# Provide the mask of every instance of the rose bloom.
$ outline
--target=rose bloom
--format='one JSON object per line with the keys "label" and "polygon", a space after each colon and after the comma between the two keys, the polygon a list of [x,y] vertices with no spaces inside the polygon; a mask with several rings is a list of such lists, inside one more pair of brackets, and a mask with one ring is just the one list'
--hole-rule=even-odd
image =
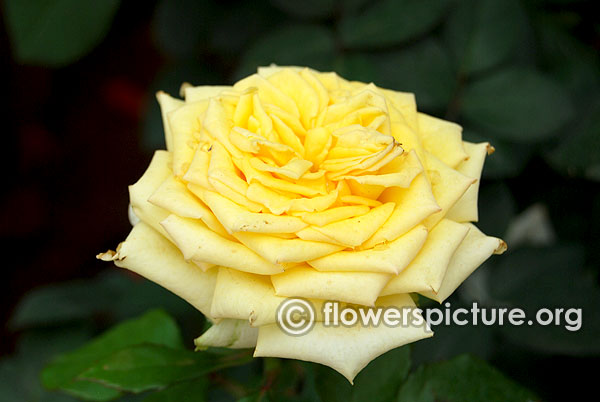
{"label": "rose bloom", "polygon": [[[442,303],[487,258],[506,249],[504,241],[481,233],[472,223],[478,219],[477,201],[479,181],[485,157],[492,149],[488,143],[473,144],[462,140],[461,126],[418,112],[413,94],[383,89],[371,84],[348,81],[331,72],[323,73],[306,68],[270,66],[230,86],[182,86],[183,101],[161,92],[156,94],[162,110],[167,150],[157,150],[146,172],[129,190],[134,228],[117,250],[98,255],[151,280],[179,295],[203,313],[214,325],[195,341],[198,347],[255,348],[255,356],[270,356],[306,360],[328,365],[350,380],[373,359],[391,349],[431,336],[426,324],[411,323],[401,327],[325,326],[321,309],[326,300],[367,307],[381,306],[416,307],[409,293],[417,293]],[[310,300],[317,310],[315,327],[303,336],[287,336],[276,323],[276,308],[290,296]]]}

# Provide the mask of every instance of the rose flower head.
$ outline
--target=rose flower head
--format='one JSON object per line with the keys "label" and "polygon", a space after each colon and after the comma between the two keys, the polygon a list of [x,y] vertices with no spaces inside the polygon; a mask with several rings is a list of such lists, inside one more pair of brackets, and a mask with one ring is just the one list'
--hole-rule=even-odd
{"label": "rose flower head", "polygon": [[[375,85],[348,81],[331,72],[323,73],[306,68],[270,66],[230,86],[182,86],[183,101],[159,91],[157,96],[162,112],[167,150],[157,150],[145,174],[129,189],[132,216],[136,222],[129,236],[117,249],[98,256],[140,274],[179,295],[203,313],[213,325],[195,341],[198,347],[255,348],[255,356],[269,356],[307,360],[331,366],[351,381],[371,360],[391,349],[432,335],[426,323],[415,319],[402,326],[332,326],[324,324],[323,304],[333,301],[366,309],[380,307],[415,308],[410,293],[417,293],[442,303],[486,258],[507,248],[501,239],[486,236],[471,223],[478,220],[477,200],[479,181],[485,157],[492,149],[488,143],[474,144],[462,140],[461,126],[418,112],[414,95],[380,88]],[[311,330],[300,336],[291,336],[278,325],[277,311],[288,298],[301,298],[315,307]]]}

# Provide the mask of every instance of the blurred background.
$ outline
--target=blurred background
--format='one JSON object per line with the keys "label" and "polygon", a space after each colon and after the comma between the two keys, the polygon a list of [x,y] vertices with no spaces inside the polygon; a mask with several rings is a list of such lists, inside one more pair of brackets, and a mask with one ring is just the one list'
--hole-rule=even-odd
{"label": "blurred background", "polygon": [[481,357],[546,400],[559,400],[595,390],[600,352],[600,294],[598,278],[600,261],[600,23],[593,1],[565,0],[298,0],[240,1],[160,0],[156,1],[4,0],[0,17],[1,79],[4,94],[2,172],[0,227],[3,261],[3,287],[0,296],[0,399],[10,401],[64,401],[72,399],[44,391],[38,381],[41,366],[57,353],[74,348],[114,323],[159,305],[176,317],[189,341],[203,330],[202,316],[163,289],[94,259],[97,253],[116,246],[129,233],[127,187],[141,176],[155,149],[164,147],[159,109],[153,94],[160,89],[177,96],[182,81],[197,85],[232,83],[267,63],[305,65],[396,90],[415,92],[419,110],[463,124],[466,141],[489,140],[497,150],[486,162],[480,194],[480,229],[507,240],[510,252],[483,265],[449,300],[455,308],[476,301],[489,306],[504,304],[535,310],[540,307],[577,307],[583,310],[583,329],[573,333],[561,327],[438,327],[434,338],[417,343],[412,349],[413,364],[444,360],[465,352]]}

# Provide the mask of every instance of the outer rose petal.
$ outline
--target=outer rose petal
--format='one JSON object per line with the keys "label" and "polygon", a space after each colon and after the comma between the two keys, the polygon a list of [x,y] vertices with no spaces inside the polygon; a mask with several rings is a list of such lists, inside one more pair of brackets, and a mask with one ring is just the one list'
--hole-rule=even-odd
{"label": "outer rose petal", "polygon": [[[246,273],[233,269],[219,267],[211,308],[211,315],[216,318],[234,318],[249,323],[253,328],[268,324],[272,324],[276,322],[277,309],[287,298],[282,296],[277,296],[269,278],[265,276]],[[315,321],[323,322],[323,307],[324,300],[316,299],[309,299],[312,303],[316,310]],[[340,303],[341,308],[346,307],[347,303]]]}
{"label": "outer rose petal", "polygon": [[201,350],[210,347],[223,347],[235,349],[252,348],[256,346],[258,334],[258,328],[254,328],[249,325],[247,321],[234,319],[224,319],[213,325],[199,337],[194,340],[197,350]]}
{"label": "outer rose petal", "polygon": [[422,113],[418,113],[418,119],[419,129],[424,147],[439,159],[450,167],[454,168],[460,163],[468,159],[470,155],[465,150],[463,146],[462,135],[462,127],[457,124],[430,116]]}
{"label": "outer rose petal", "polygon": [[393,274],[397,274],[403,270],[417,254],[427,239],[427,230],[424,226],[419,225],[404,235],[389,243],[378,246],[372,249],[360,251],[342,251],[317,259],[307,262],[319,271],[346,271],[369,272],[380,272]]}
{"label": "outer rose petal", "polygon": [[439,290],[445,275],[451,258],[469,231],[468,227],[444,218],[430,232],[428,238],[420,252],[407,268],[397,276],[392,278],[382,291],[382,295],[417,292],[421,292],[433,290],[435,292]]}
{"label": "outer rose petal", "polygon": [[272,233],[294,233],[304,228],[309,225],[298,218],[291,216],[282,216],[265,213],[258,213],[250,212],[242,207],[215,192],[207,191],[202,193],[202,198],[215,214],[219,220],[230,233],[241,232]]}
{"label": "outer rose petal", "polygon": [[[332,367],[346,377],[351,383],[358,372],[364,368],[371,360],[392,349],[433,335],[427,327],[423,319],[421,326],[414,322],[410,326],[401,328],[394,328],[383,325],[376,327],[363,327],[359,325],[348,327],[326,327],[321,323],[317,322],[312,330],[307,334],[296,337],[284,334],[276,324],[267,325],[259,327],[259,334],[254,356],[291,358],[319,363]],[[396,295],[380,299],[377,305],[416,308],[409,295]]]}
{"label": "outer rose petal", "polygon": [[452,294],[465,279],[486,260],[493,254],[502,254],[506,249],[506,243],[500,239],[483,234],[478,228],[471,224],[461,224],[470,228],[469,232],[450,260],[442,285],[437,293],[429,291],[419,293],[440,303]]}
{"label": "outer rose petal", "polygon": [[267,260],[275,264],[286,263],[301,263],[334,253],[344,248],[333,244],[295,239],[286,239],[257,233],[245,232],[239,232],[234,235],[239,241],[258,254]]}
{"label": "outer rose petal", "polygon": [[267,275],[281,272],[282,268],[263,259],[243,245],[220,236],[212,231],[202,222],[179,217],[175,215],[170,215],[161,224],[183,253],[185,259],[230,267],[249,272]]}
{"label": "outer rose petal", "polygon": [[301,297],[328,300],[335,300],[369,306],[373,305],[385,285],[390,279],[391,275],[383,273],[363,272],[320,272],[311,267],[305,266],[300,266],[288,270],[281,274],[272,275],[271,279],[277,295],[291,297]]}
{"label": "outer rose petal", "polygon": [[371,210],[367,214],[341,221],[336,222],[320,227],[314,227],[315,230],[332,239],[339,243],[352,247],[359,246],[376,232],[389,217],[394,209],[394,203],[387,203]]}
{"label": "outer rose petal", "polygon": [[478,179],[465,193],[448,212],[447,217],[458,222],[478,222],[478,209],[477,204],[480,179],[486,155],[492,150],[489,143],[472,144],[474,143],[464,142],[464,147],[469,155],[469,159],[461,163],[457,166],[456,170],[470,177]]}
{"label": "outer rose petal", "polygon": [[116,253],[105,253],[98,256],[104,260],[112,260],[117,266],[131,270],[164,287],[187,301],[206,316],[211,318],[210,309],[217,276],[217,269],[212,269],[204,272],[197,266],[184,260],[180,252],[174,245],[144,222],[140,222],[134,227],[125,241],[119,245]]}
{"label": "outer rose petal", "polygon": [[202,125],[199,118],[206,110],[209,104],[205,101],[188,103],[172,111],[167,114],[172,134],[173,152],[173,171],[175,175],[180,177],[184,175],[194,155],[194,150],[189,143],[194,141],[194,134],[200,132]]}
{"label": "outer rose petal", "polygon": [[170,166],[172,162],[172,154],[165,151],[156,151],[147,169],[139,180],[134,184],[129,187],[130,202],[134,213],[141,220],[156,230],[168,239],[168,235],[164,230],[159,223],[169,215],[169,212],[148,202],[149,198],[166,179],[172,174]]}
{"label": "outer rose petal", "polygon": [[223,91],[228,90],[232,88],[231,86],[186,86],[182,91],[186,102],[195,102],[205,100],[213,96],[216,96]]}
{"label": "outer rose petal", "polygon": [[361,247],[367,249],[386,241],[392,241],[410,230],[429,216],[441,210],[434,197],[429,183],[424,173],[421,173],[415,178],[408,189],[398,188],[394,188],[384,191],[380,198],[385,202],[389,201],[394,202],[396,206],[391,216]]}
{"label": "outer rose petal", "polygon": [[172,151],[173,149],[173,141],[171,129],[167,118],[167,114],[172,111],[182,106],[185,102],[178,99],[172,97],[168,94],[162,91],[158,91],[156,95],[157,100],[160,106],[165,136],[165,141],[167,150]]}
{"label": "outer rose petal", "polygon": [[277,296],[268,276],[256,275],[223,267],[219,267],[212,306],[211,315],[215,317],[232,318],[243,320],[255,326],[274,322],[276,309],[286,298]]}
{"label": "outer rose petal", "polygon": [[208,208],[189,192],[186,185],[182,182],[178,180],[175,176],[171,175],[166,179],[148,199],[149,202],[155,205],[179,216],[188,218],[199,219],[212,213]]}
{"label": "outer rose petal", "polygon": [[448,211],[477,179],[465,175],[451,168],[430,153],[426,153],[426,164],[432,184],[432,190],[436,200],[442,211],[436,213],[425,219],[424,223],[428,228],[432,228],[436,224],[443,218]]}
{"label": "outer rose petal", "polygon": [[364,205],[358,205],[354,206],[346,206],[331,208],[321,212],[316,212],[296,213],[304,221],[315,226],[323,226],[330,223],[335,222],[357,216],[363,215],[369,212],[370,208]]}

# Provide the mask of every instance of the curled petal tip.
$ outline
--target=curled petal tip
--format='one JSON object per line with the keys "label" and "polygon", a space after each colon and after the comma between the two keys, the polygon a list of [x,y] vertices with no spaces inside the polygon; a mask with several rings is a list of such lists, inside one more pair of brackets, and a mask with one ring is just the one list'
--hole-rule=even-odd
{"label": "curled petal tip", "polygon": [[499,255],[504,253],[507,249],[507,243],[503,240],[500,239],[500,241],[499,245],[494,252],[494,254]]}

